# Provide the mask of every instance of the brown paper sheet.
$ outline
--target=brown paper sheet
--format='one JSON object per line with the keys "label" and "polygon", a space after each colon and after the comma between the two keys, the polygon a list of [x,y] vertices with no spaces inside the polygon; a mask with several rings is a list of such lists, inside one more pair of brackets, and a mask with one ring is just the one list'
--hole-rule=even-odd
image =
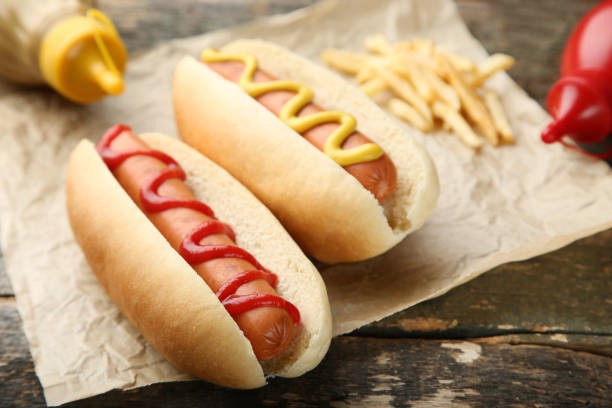
{"label": "brown paper sheet", "polygon": [[[157,131],[176,136],[170,97],[171,74],[176,63],[185,53],[196,57],[204,46],[219,46],[235,38],[256,37],[278,42],[315,61],[324,48],[335,47],[360,50],[364,36],[381,31],[393,41],[414,36],[429,37],[453,51],[481,61],[486,52],[469,33],[451,0],[379,1],[330,1],[286,15],[262,19],[244,26],[165,44],[130,62],[126,78],[127,88],[122,96],[88,106],[74,106],[49,91],[19,90],[0,83],[0,192],[0,202],[3,251],[35,365],[49,405],[55,405],[117,388],[137,387],[156,382],[190,378],[171,367],[128,322],[106,296],[91,273],[71,235],[64,210],[63,181],[67,156],[80,138],[98,139],[108,126],[116,122],[130,123],[137,132]],[[425,136],[406,127],[407,131],[425,144],[437,164],[442,190],[436,210],[424,227],[384,255],[365,262],[328,267],[321,271],[327,285],[334,317],[335,334],[344,333],[442,293],[502,263],[524,259],[564,246],[572,241],[612,226],[612,172],[608,166],[554,146],[546,146],[538,140],[538,134],[549,118],[506,74],[498,74],[488,84],[500,93],[517,136],[517,145],[498,148],[485,147],[479,155],[462,145],[455,136],[443,132]]]}

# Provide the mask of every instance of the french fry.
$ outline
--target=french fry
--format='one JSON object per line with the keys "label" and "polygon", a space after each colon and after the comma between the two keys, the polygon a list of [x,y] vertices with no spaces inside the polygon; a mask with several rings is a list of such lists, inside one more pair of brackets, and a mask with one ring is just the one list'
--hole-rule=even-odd
{"label": "french fry", "polygon": [[345,51],[334,49],[329,49],[323,52],[322,57],[323,61],[334,68],[347,74],[354,75],[358,73],[371,59],[372,57],[366,54]]}
{"label": "french fry", "polygon": [[382,67],[377,70],[379,74],[386,82],[389,86],[398,96],[414,106],[415,109],[427,120],[432,121],[433,119],[431,111],[428,105],[424,99],[420,97],[411,84],[401,78],[387,68]]}
{"label": "french fry", "polygon": [[387,57],[388,62],[387,66],[395,71],[402,72],[402,75],[409,76],[408,70],[408,66],[413,65],[418,65],[423,70],[427,71],[432,71],[438,75],[442,73],[441,72],[435,63],[432,58],[416,52],[402,52]]}
{"label": "french fry", "polygon": [[419,94],[427,103],[432,103],[435,95],[435,93],[432,87],[426,77],[422,69],[416,64],[409,64],[407,67],[408,77]]}
{"label": "french fry", "polygon": [[376,70],[369,66],[367,66],[363,68],[359,70],[359,71],[355,77],[357,83],[362,84],[363,84],[375,78],[376,76]]}
{"label": "french fry", "polygon": [[[387,110],[423,132],[431,132],[435,127],[434,117],[441,119],[443,127],[457,134],[462,142],[475,149],[480,148],[485,140],[494,146],[504,143],[514,143],[515,137],[498,95],[493,91],[481,89],[482,84],[495,73],[510,68],[515,59],[505,54],[493,54],[478,65],[468,58],[450,52],[428,39],[416,38],[391,44],[381,33],[366,38],[364,46],[370,52],[366,54],[336,50],[327,50],[323,55],[323,61],[343,72],[355,75],[356,80],[366,94],[373,97],[380,92],[387,91],[392,94],[390,101],[386,92],[377,102],[387,101]],[[484,139],[474,131],[478,129]]]}
{"label": "french fry", "polygon": [[439,98],[445,102],[451,107],[458,111],[461,107],[461,103],[458,95],[455,89],[449,85],[432,72],[427,70],[423,70],[424,75]]}
{"label": "french fry", "polygon": [[445,72],[450,83],[456,90],[462,103],[463,108],[470,119],[477,125],[489,142],[494,146],[499,145],[499,138],[495,126],[491,117],[484,104],[470,86],[465,82],[461,73],[457,71],[447,58],[439,54],[435,58]]}
{"label": "french fry", "polygon": [[367,95],[371,97],[372,96],[388,88],[387,82],[383,79],[378,77],[374,77],[364,83],[361,87],[362,91]]}
{"label": "french fry", "polygon": [[391,54],[393,51],[393,47],[387,40],[384,35],[380,34],[375,34],[377,35],[370,36],[365,39],[364,45],[367,50],[371,52],[384,55]]}
{"label": "french fry", "polygon": [[393,55],[404,54],[409,54],[414,53],[414,47],[411,41],[403,41],[405,42],[400,42],[396,43],[393,47]]}
{"label": "french fry", "polygon": [[479,65],[473,78],[469,84],[473,87],[479,87],[491,76],[500,71],[509,69],[514,65],[515,59],[509,55],[497,53],[490,56]]}
{"label": "french fry", "polygon": [[433,121],[430,121],[421,116],[411,105],[398,98],[392,98],[389,102],[388,107],[391,112],[395,115],[409,123],[411,125],[424,132],[430,132],[433,128]]}
{"label": "french fry", "polygon": [[460,114],[459,112],[442,102],[436,101],[432,106],[434,114],[444,122],[452,131],[458,135],[463,143],[475,149],[479,149],[482,146],[483,142],[475,133],[470,126]]}
{"label": "french fry", "polygon": [[514,143],[515,139],[514,134],[505,113],[500,99],[497,93],[492,90],[485,90],[484,97],[485,104],[492,116],[495,126],[501,137],[502,142],[507,143]]}
{"label": "french fry", "polygon": [[424,70],[418,64],[408,61],[404,64],[395,64],[389,63],[386,67],[396,74],[403,77],[411,83],[419,95],[429,104],[432,102],[435,96],[435,91],[425,76]]}
{"label": "french fry", "polygon": [[433,56],[436,47],[432,40],[426,39],[417,38],[410,41],[411,46],[414,51],[424,54],[428,56]]}
{"label": "french fry", "polygon": [[458,71],[466,73],[474,73],[477,71],[477,67],[469,58],[453,54],[443,49],[438,48],[436,51],[437,55],[440,55],[448,59],[454,68]]}

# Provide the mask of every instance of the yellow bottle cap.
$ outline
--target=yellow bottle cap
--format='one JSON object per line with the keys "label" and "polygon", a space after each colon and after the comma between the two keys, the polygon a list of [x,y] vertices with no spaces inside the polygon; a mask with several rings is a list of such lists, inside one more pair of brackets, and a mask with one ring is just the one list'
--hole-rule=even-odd
{"label": "yellow bottle cap", "polygon": [[101,11],[94,9],[89,9],[85,16],[75,16],[60,21],[51,28],[44,38],[39,52],[39,63],[42,74],[48,83],[65,97],[75,102],[86,103],[97,101],[107,94],[119,95],[123,90],[124,84],[122,77],[125,67],[127,56],[125,48],[113,24]]}

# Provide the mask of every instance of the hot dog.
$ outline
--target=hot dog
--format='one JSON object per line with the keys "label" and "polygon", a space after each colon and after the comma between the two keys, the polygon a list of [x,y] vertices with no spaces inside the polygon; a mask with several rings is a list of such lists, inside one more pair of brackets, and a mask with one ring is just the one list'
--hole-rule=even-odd
{"label": "hot dog", "polygon": [[[175,72],[173,90],[175,117],[181,138],[225,168],[256,194],[275,214],[305,251],[316,258],[328,263],[361,260],[383,253],[421,226],[434,208],[439,188],[435,168],[427,152],[358,90],[349,86],[334,74],[275,45],[255,40],[241,40],[223,47],[220,52],[204,49],[201,63],[187,57],[180,62]],[[324,151],[314,150],[310,143]]]}
{"label": "hot dog", "polygon": [[[169,170],[169,166],[158,158],[144,155],[139,155],[115,164],[111,170],[119,183],[167,240],[173,248],[181,253],[182,245],[191,232],[199,226],[209,225],[216,220],[210,209],[194,209],[178,205],[162,211],[147,210],[142,191],[153,175]],[[236,316],[237,323],[251,343],[256,356],[260,360],[267,360],[282,354],[288,346],[293,336],[293,322],[288,312],[282,308],[264,307],[249,310]],[[237,256],[250,257],[248,253],[229,253],[233,257],[213,259],[191,265],[212,290],[216,293],[233,278],[251,271],[260,271],[272,280],[273,276],[261,268],[254,259],[250,262]],[[119,153],[141,151],[146,152],[152,150],[126,127],[114,126],[105,136],[98,145],[98,150],[102,157],[114,158]],[[157,191],[160,196],[183,200],[183,204],[196,201],[193,194],[180,178],[173,177],[163,182]],[[226,225],[222,225],[221,232],[216,232],[201,239],[200,245],[215,245],[216,249],[235,248],[235,239],[232,232]],[[260,278],[237,287],[235,294],[239,296],[262,294],[277,295],[268,280]]]}
{"label": "hot dog", "polygon": [[[271,375],[296,376],[314,367],[323,356],[329,344],[331,333],[329,308],[323,284],[317,273],[263,206],[230,176],[200,155],[181,143],[159,135],[143,135],[146,143],[124,126],[118,125],[110,129],[97,146],[97,155],[90,142],[82,142],[72,154],[67,173],[67,208],[73,231],[93,270],[111,297],[148,340],[177,367],[214,383],[237,388],[252,388],[265,384],[264,375],[257,360],[268,360],[262,363]],[[171,272],[159,270],[160,264],[148,260],[153,251],[160,251],[169,259]],[[279,261],[270,260],[275,250],[262,250],[267,244],[290,251]],[[259,257],[282,267],[277,276],[260,264]],[[154,226],[153,236],[135,235],[134,222],[142,229]],[[204,201],[224,203],[222,219]],[[130,253],[116,244],[123,240],[131,249],[134,241],[141,243]],[[185,262],[190,265],[192,275],[185,274]],[[229,192],[237,197],[215,197]],[[242,235],[252,236],[243,246]],[[133,268],[134,260],[146,269]],[[244,204],[246,211],[232,212]],[[303,290],[314,298],[306,301]],[[128,230],[117,218],[132,226]],[[89,187],[93,184],[101,185],[100,190]],[[193,283],[193,271],[200,277]],[[273,238],[268,242],[255,241],[265,238]],[[257,256],[251,253],[252,248],[261,253]],[[232,225],[223,222],[228,215]],[[185,289],[186,284],[196,285]]]}
{"label": "hot dog", "polygon": [[[397,180],[396,169],[388,155],[384,153],[378,158],[344,166],[345,170],[355,178],[380,201],[384,200],[395,188]],[[255,99],[276,115],[280,115],[283,108],[297,93],[286,90],[275,90],[263,93]],[[333,132],[340,126],[336,122],[327,122],[309,128],[302,132],[302,136],[321,151],[324,150],[325,143]],[[205,62],[205,64],[225,78],[237,84],[246,69],[244,62],[233,60],[226,60],[215,62]],[[349,149],[373,142],[369,138],[354,130],[341,145],[342,149]],[[300,109],[297,116],[302,117],[315,114],[325,110],[313,103],[309,103]],[[278,79],[258,68],[253,74],[253,82],[271,82]]]}

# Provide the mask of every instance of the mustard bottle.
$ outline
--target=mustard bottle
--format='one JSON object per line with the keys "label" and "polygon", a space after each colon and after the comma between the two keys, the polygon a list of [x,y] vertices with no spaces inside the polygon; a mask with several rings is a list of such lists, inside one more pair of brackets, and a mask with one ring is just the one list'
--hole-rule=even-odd
{"label": "mustard bottle", "polygon": [[54,0],[50,1],[28,0],[6,0],[0,7],[0,50],[0,76],[18,83],[33,85],[46,83],[69,100],[79,103],[89,103],[99,100],[108,94],[117,95],[124,91],[123,75],[127,58],[126,50],[112,22],[101,11],[87,6],[93,5],[93,1],[73,0]]}

